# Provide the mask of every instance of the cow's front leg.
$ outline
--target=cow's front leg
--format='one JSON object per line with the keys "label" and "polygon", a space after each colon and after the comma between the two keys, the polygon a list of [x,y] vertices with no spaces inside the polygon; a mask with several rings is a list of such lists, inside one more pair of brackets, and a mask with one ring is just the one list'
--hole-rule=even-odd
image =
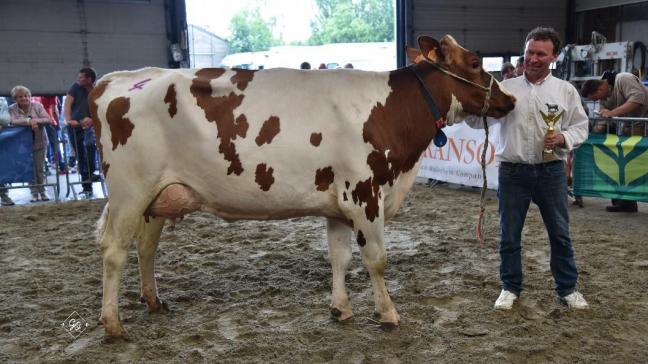
{"label": "cow's front leg", "polygon": [[400,321],[400,317],[395,308],[385,285],[384,274],[386,263],[386,254],[383,237],[384,229],[384,223],[382,210],[380,216],[375,218],[373,222],[363,219],[358,219],[361,221],[354,221],[357,242],[360,247],[362,260],[368,271],[373,285],[375,306],[375,312],[380,318],[380,323],[383,328],[390,329],[397,327]]}
{"label": "cow's front leg", "polygon": [[155,257],[159,240],[164,223],[165,218],[149,218],[148,223],[142,217],[138,231],[137,244],[140,278],[141,301],[146,303],[150,312],[156,312],[160,311],[164,312],[168,311],[168,307],[166,303],[159,299],[156,282],[154,275],[155,271]]}
{"label": "cow's front leg", "polygon": [[332,298],[330,307],[332,318],[336,320],[341,321],[348,319],[353,316],[351,305],[348,296],[345,285],[345,276],[352,256],[350,242],[352,232],[351,228],[338,220],[328,218],[327,221],[327,232],[329,252],[329,258],[332,268]]}

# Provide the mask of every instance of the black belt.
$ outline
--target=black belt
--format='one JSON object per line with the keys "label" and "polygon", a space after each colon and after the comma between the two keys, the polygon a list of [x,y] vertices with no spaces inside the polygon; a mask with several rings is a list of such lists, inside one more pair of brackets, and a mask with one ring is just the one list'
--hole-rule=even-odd
{"label": "black belt", "polygon": [[553,160],[555,161],[551,161],[537,164],[517,163],[508,162],[504,161],[500,162],[500,165],[508,167],[512,167],[516,168],[521,167],[528,168],[532,168],[536,169],[545,168],[558,163],[565,163],[561,160]]}

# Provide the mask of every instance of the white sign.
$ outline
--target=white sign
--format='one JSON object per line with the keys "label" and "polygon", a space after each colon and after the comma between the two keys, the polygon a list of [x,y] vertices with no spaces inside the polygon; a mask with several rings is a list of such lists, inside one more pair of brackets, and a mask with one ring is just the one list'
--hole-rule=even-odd
{"label": "white sign", "polygon": [[[447,127],[443,129],[448,138],[446,145],[440,148],[431,143],[424,153],[418,176],[465,185],[481,187],[483,183],[481,161],[485,138],[484,130],[473,129],[462,122]],[[489,189],[497,189],[498,184],[497,175],[499,163],[495,157],[495,147],[498,143],[499,131],[499,124],[489,125],[489,143],[486,155],[486,174]]]}

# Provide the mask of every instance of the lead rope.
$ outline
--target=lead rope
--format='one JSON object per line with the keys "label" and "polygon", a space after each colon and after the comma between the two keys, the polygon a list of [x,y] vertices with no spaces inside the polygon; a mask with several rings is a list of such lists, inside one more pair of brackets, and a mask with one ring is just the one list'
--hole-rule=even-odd
{"label": "lead rope", "polygon": [[480,212],[477,225],[476,234],[480,243],[484,244],[483,228],[485,209],[485,196],[487,188],[486,161],[486,155],[489,143],[489,131],[486,113],[488,109],[493,80],[492,74],[489,86],[484,103],[484,106],[481,113],[482,115],[485,133],[485,140],[483,150],[482,148],[481,166],[483,178],[483,183],[480,198]]}

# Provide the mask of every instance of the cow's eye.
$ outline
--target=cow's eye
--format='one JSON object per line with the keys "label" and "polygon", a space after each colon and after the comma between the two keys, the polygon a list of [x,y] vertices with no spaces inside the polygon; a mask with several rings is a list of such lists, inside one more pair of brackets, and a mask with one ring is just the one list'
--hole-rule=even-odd
{"label": "cow's eye", "polygon": [[480,68],[481,66],[479,62],[475,62],[472,64],[472,68],[476,70]]}

